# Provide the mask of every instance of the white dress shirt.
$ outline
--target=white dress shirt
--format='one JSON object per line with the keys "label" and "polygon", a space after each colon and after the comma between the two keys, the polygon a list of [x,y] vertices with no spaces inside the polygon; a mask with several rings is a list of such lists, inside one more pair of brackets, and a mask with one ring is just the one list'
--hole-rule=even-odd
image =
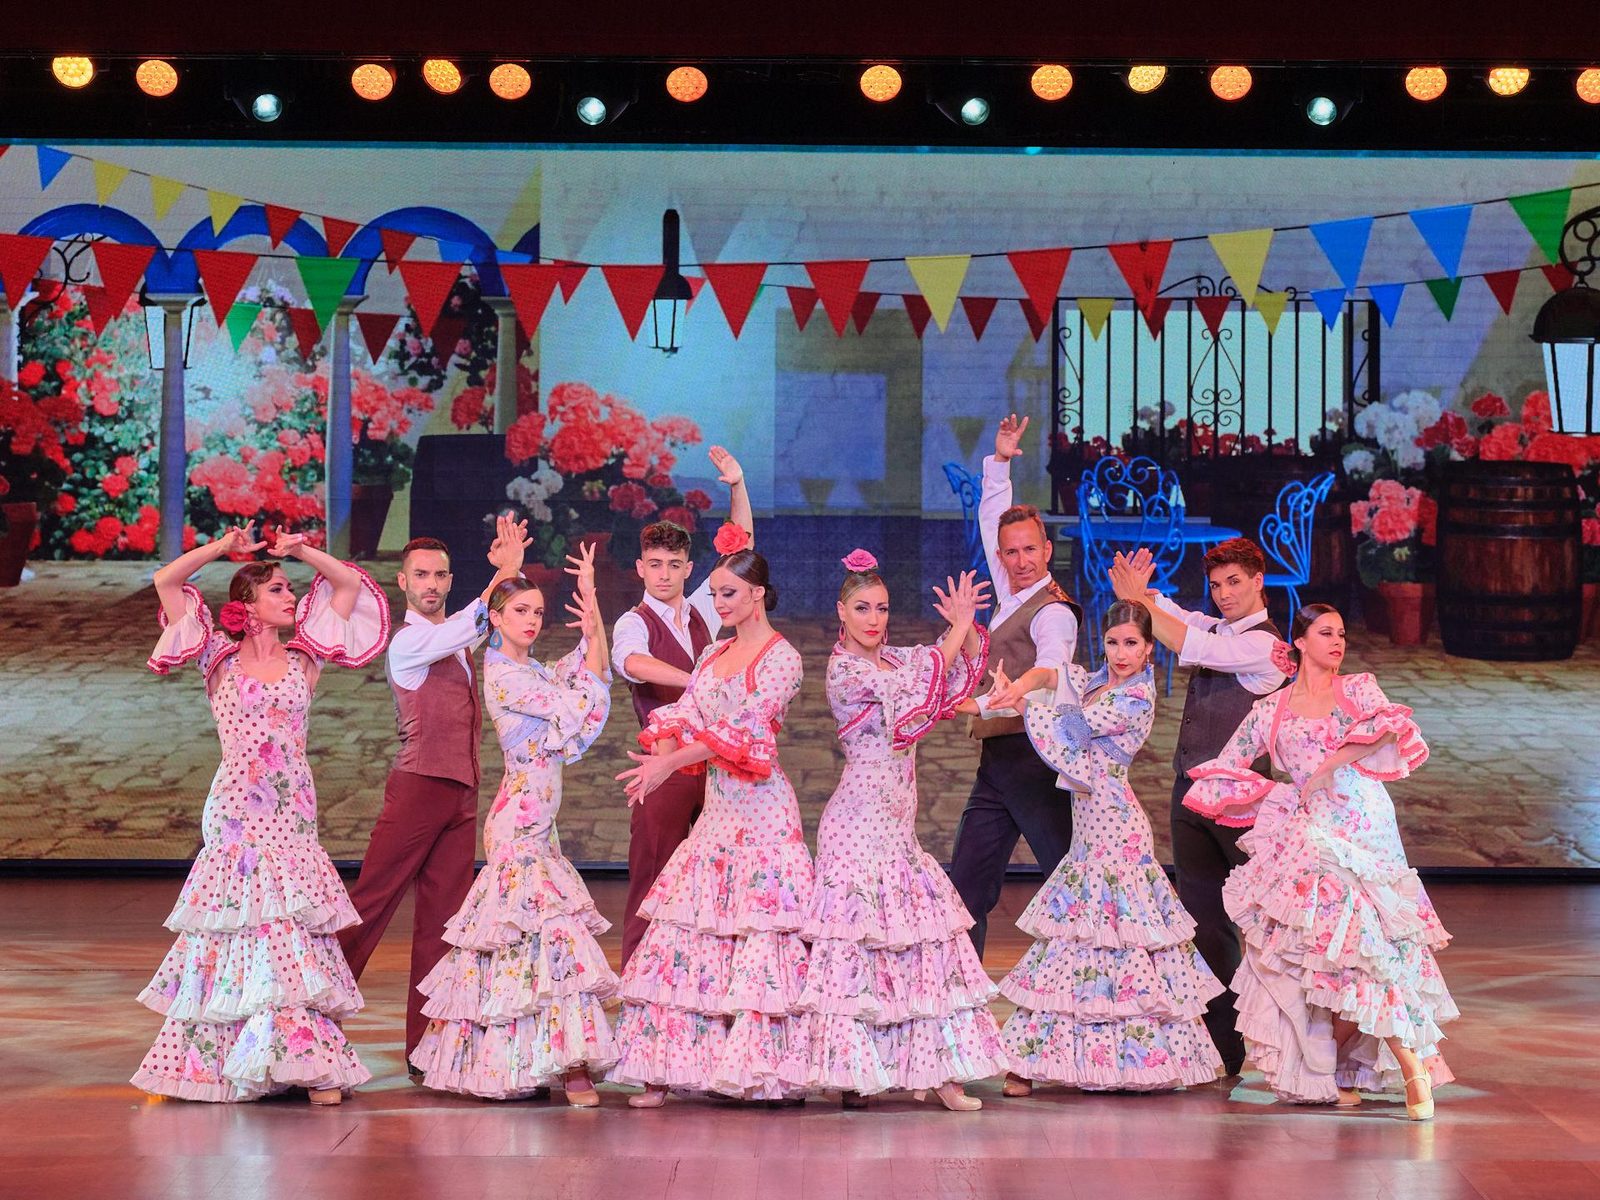
{"label": "white dress shirt", "polygon": [[[711,601],[709,576],[674,611],[672,606],[644,593],[643,604],[662,619],[692,662],[695,657],[690,634],[690,609],[697,611],[706,623],[710,637],[715,640],[723,624]],[[624,666],[629,656],[636,654],[649,656],[649,630],[643,618],[631,609],[619,616],[614,626],[612,640],[612,664],[616,673],[632,683],[642,682],[627,672]]]}
{"label": "white dress shirt", "polygon": [[1182,666],[1199,666],[1234,675],[1245,689],[1257,695],[1268,695],[1283,684],[1285,677],[1273,663],[1272,652],[1278,640],[1270,631],[1257,628],[1269,618],[1265,608],[1233,622],[1224,622],[1221,618],[1184,609],[1162,595],[1154,601],[1166,613],[1183,621],[1189,627],[1178,656]]}
{"label": "white dress shirt", "polygon": [[468,656],[488,633],[488,609],[479,597],[465,608],[437,623],[408,608],[401,626],[392,637],[386,657],[387,674],[392,685],[408,692],[421,687],[432,664],[452,654],[471,676]]}

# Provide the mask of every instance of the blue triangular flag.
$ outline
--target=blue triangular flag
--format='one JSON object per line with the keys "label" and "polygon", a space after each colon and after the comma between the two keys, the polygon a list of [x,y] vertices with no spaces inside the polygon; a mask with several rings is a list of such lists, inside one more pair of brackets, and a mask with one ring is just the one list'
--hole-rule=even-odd
{"label": "blue triangular flag", "polygon": [[533,260],[533,256],[529,253],[512,250],[496,250],[496,257],[501,264],[530,264]]}
{"label": "blue triangular flag", "polygon": [[1389,283],[1391,284],[1369,285],[1368,290],[1386,325],[1392,326],[1406,285],[1402,283]]}
{"label": "blue triangular flag", "polygon": [[465,262],[474,258],[477,247],[476,243],[469,241],[459,241],[440,239],[437,244],[440,262]]}
{"label": "blue triangular flag", "polygon": [[1311,231],[1347,291],[1356,287],[1374,219],[1368,216],[1311,225]]}
{"label": "blue triangular flag", "polygon": [[1457,278],[1473,206],[1469,205],[1455,205],[1414,211],[1409,214],[1416,227],[1449,279]]}
{"label": "blue triangular flag", "polygon": [[41,190],[47,189],[73,156],[69,153],[48,146],[40,145],[36,147]]}
{"label": "blue triangular flag", "polygon": [[1311,295],[1328,328],[1332,329],[1339,318],[1344,304],[1345,292],[1341,287],[1313,291]]}

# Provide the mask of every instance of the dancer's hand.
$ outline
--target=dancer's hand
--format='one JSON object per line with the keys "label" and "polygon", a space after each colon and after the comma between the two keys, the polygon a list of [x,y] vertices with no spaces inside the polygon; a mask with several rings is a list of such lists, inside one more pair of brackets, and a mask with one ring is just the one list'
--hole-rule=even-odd
{"label": "dancer's hand", "polygon": [[712,463],[718,472],[719,481],[731,488],[743,482],[744,475],[742,467],[734,456],[721,445],[712,445],[708,452]]}
{"label": "dancer's hand", "polygon": [[305,534],[292,534],[286,529],[280,526],[275,528],[270,535],[270,545],[266,551],[270,556],[278,558],[285,558],[295,554],[296,550],[305,544]]}
{"label": "dancer's hand", "polygon": [[1002,662],[997,662],[994,671],[994,683],[989,694],[985,698],[987,708],[992,712],[996,710],[1011,710],[1021,714],[1025,711],[1029,687],[1025,675],[1014,681],[1005,675]]}
{"label": "dancer's hand", "polygon": [[578,594],[587,596],[592,600],[594,596],[595,580],[594,560],[596,544],[590,541],[578,544],[576,555],[568,554],[565,559],[570,565],[564,568],[565,573],[575,576]]}
{"label": "dancer's hand", "polygon": [[970,623],[979,609],[988,607],[987,582],[977,582],[975,571],[961,572],[958,581],[947,578],[945,591],[934,585],[935,598],[934,610],[953,628],[959,623]]}
{"label": "dancer's hand", "polygon": [[1331,800],[1336,792],[1334,781],[1334,774],[1336,769],[1330,769],[1324,766],[1317,769],[1307,780],[1302,791],[1304,798],[1308,800],[1321,794]]}
{"label": "dancer's hand", "polygon": [[1024,453],[1020,447],[1020,441],[1028,426],[1030,418],[1024,417],[1020,419],[1013,413],[1002,419],[995,438],[994,449],[994,457],[1001,462],[1005,462]]}
{"label": "dancer's hand", "polygon": [[1154,570],[1154,557],[1147,548],[1140,547],[1130,556],[1118,550],[1107,573],[1117,599],[1143,604],[1149,592],[1149,582]]}
{"label": "dancer's hand", "polygon": [[598,606],[592,593],[587,593],[580,589],[565,607],[566,611],[574,616],[574,620],[565,623],[567,628],[577,629],[584,635],[592,639],[596,634],[599,621]]}
{"label": "dancer's hand", "polygon": [[501,513],[496,520],[496,537],[488,552],[488,560],[500,575],[509,578],[519,573],[523,565],[526,547],[533,541],[527,534],[527,519],[515,520],[507,513]]}
{"label": "dancer's hand", "polygon": [[625,784],[624,790],[630,807],[641,803],[673,773],[673,769],[665,765],[665,756],[647,755],[631,751],[628,756],[637,765],[614,776]]}
{"label": "dancer's hand", "polygon": [[241,526],[230,527],[210,544],[216,549],[217,558],[241,554],[251,554],[266,547],[266,540],[255,540],[253,529],[255,523],[252,519]]}

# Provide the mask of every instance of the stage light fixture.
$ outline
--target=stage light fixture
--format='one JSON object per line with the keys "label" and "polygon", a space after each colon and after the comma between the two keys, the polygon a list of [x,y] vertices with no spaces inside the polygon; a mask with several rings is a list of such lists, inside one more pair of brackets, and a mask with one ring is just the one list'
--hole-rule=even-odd
{"label": "stage light fixture", "polygon": [[685,103],[691,103],[703,97],[708,89],[708,79],[704,72],[694,66],[681,66],[671,71],[667,77],[665,86],[668,93],[674,100]]}
{"label": "stage light fixture", "polygon": [[897,69],[886,64],[876,64],[863,71],[860,77],[859,86],[864,96],[872,101],[880,103],[891,100],[899,94],[902,86],[902,78]]}
{"label": "stage light fixture", "polygon": [[960,107],[959,114],[962,121],[969,126],[976,126],[981,125],[989,119],[991,108],[989,101],[982,97],[973,96],[967,99]]}
{"label": "stage light fixture", "polygon": [[1579,98],[1587,104],[1600,104],[1600,68],[1587,68],[1579,73],[1575,82],[1575,89]]}
{"label": "stage light fixture", "polygon": [[393,72],[384,64],[373,62],[366,62],[357,66],[352,73],[350,81],[352,88],[359,97],[369,101],[382,100],[391,94],[395,80]]}
{"label": "stage light fixture", "polygon": [[276,121],[282,114],[284,105],[281,96],[272,92],[263,92],[255,95],[249,103],[249,111],[251,116],[258,121],[265,123]]}
{"label": "stage light fixture", "polygon": [[1442,95],[1446,89],[1448,81],[1447,72],[1441,67],[1433,66],[1411,68],[1407,73],[1405,79],[1405,89],[1412,98],[1422,102],[1432,101]]}
{"label": "stage light fixture", "polygon": [[592,95],[588,95],[580,98],[577,103],[575,111],[580,121],[589,126],[598,126],[604,123],[608,115],[608,107],[600,97]]}
{"label": "stage light fixture", "polygon": [[1331,125],[1339,119],[1339,107],[1333,99],[1327,96],[1319,95],[1308,100],[1305,106],[1305,115],[1310,122],[1322,128]]}
{"label": "stage light fixture", "polygon": [[1216,67],[1211,73],[1209,80],[1211,90],[1220,99],[1231,102],[1243,98],[1250,90],[1253,82],[1251,73],[1248,68],[1242,65],[1224,65]]}
{"label": "stage light fixture", "polygon": [[1056,101],[1065,97],[1070,91],[1073,85],[1073,78],[1069,69],[1063,65],[1055,64],[1047,64],[1039,67],[1033,72],[1030,83],[1033,93],[1039,98],[1046,101]]}
{"label": "stage light fixture", "polygon": [[151,59],[140,63],[135,74],[136,83],[142,92],[153,97],[164,97],[170,95],[177,87],[180,78],[175,68],[168,62],[158,59]]}
{"label": "stage light fixture", "polygon": [[1487,81],[1489,88],[1496,94],[1502,96],[1513,96],[1524,90],[1530,80],[1530,70],[1524,67],[1502,66],[1493,68],[1488,72]]}
{"label": "stage light fixture", "polygon": [[1140,64],[1129,67],[1126,76],[1126,83],[1134,93],[1145,94],[1153,92],[1163,84],[1167,76],[1167,67],[1159,64]]}
{"label": "stage light fixture", "polygon": [[51,65],[52,72],[57,81],[68,88],[79,89],[87,86],[95,77],[96,70],[91,58],[80,56],[59,56],[53,58]]}
{"label": "stage light fixture", "polygon": [[428,87],[438,94],[447,95],[453,94],[460,90],[463,82],[463,76],[458,66],[450,59],[432,58],[424,61],[422,65],[422,76]]}
{"label": "stage light fixture", "polygon": [[489,85],[493,93],[498,97],[505,100],[518,100],[527,95],[531,89],[532,82],[531,75],[525,67],[516,63],[502,63],[493,69],[489,78]]}

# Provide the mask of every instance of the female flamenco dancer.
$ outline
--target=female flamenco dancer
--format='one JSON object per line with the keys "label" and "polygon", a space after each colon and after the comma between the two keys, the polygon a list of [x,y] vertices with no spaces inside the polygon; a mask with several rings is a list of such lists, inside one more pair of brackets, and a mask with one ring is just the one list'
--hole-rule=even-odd
{"label": "female flamenco dancer", "polygon": [[838,601],[841,635],[828,664],[827,693],[847,760],[843,775],[820,818],[814,898],[801,935],[811,946],[806,987],[797,1007],[813,1015],[809,1037],[812,1087],[842,1091],[845,1108],[866,1107],[866,1096],[890,1090],[933,1091],[948,1110],[973,1111],[983,1102],[964,1093],[963,1083],[1001,1073],[1009,1062],[987,1002],[996,994],[966,931],[974,923],[943,870],[921,847],[914,832],[918,803],[915,744],[972,694],[982,677],[988,653],[988,633],[973,624],[983,596],[970,571],[936,591],[935,609],[951,626],[937,646],[886,647],[889,596],[872,555],[858,548],[842,561],[847,570]]}
{"label": "female flamenco dancer", "polygon": [[567,571],[577,577],[576,597],[566,608],[584,635],[573,652],[547,666],[529,656],[546,621],[546,599],[541,589],[520,574],[495,586],[489,600],[491,635],[484,666],[484,699],[504,754],[505,773],[485,826],[485,864],[461,909],[446,925],[444,937],[453,947],[418,987],[428,998],[422,1011],[432,1019],[411,1059],[428,1087],[494,1099],[519,1098],[559,1082],[573,1108],[600,1105],[591,1075],[615,1061],[612,1032],[601,1003],[615,992],[617,981],[594,937],[610,925],[599,915],[580,876],[561,852],[555,821],[562,800],[562,765],[577,760],[602,732],[610,707],[607,639],[594,594],[593,546],[586,546]]}
{"label": "female flamenco dancer", "polygon": [[[292,1087],[305,1087],[313,1104],[332,1105],[369,1077],[337,1023],[363,1006],[334,932],[359,920],[317,835],[317,801],[306,754],[307,711],[324,663],[361,667],[381,653],[389,631],[389,605],[380,587],[366,573],[305,544],[302,536],[278,531],[269,542],[253,540],[251,522],[190,551],[155,572],[165,629],[147,665],[158,674],[195,659],[207,690],[223,754],[203,810],[203,845],[166,925],[179,935],[140,1001],[167,1018],[132,1082],[150,1093],[204,1101],[251,1100]],[[217,631],[201,593],[186,581],[201,567],[222,557],[264,549],[275,558],[295,557],[319,573],[297,607],[290,582],[276,562],[248,562],[235,571]]]}
{"label": "female flamenco dancer", "polygon": [[777,599],[764,557],[747,548],[748,532],[728,522],[715,536],[720,558],[709,579],[715,611],[735,635],[703,650],[680,700],[653,710],[639,741],[651,754],[629,754],[637,765],[620,774],[630,804],[649,803],[650,793],[678,769],[697,766],[707,771],[706,802],[687,839],[675,850],[639,909],[651,923],[621,976],[623,1008],[617,1031],[620,1055],[609,1079],[647,1089],[628,1100],[632,1108],[661,1106],[670,1088],[702,1089],[776,1104],[802,1098],[807,1085],[806,1019],[795,1012],[806,978],[807,953],[799,932],[812,897],[813,875],[794,791],[777,762],[776,735],[802,681],[801,655],[767,621]]}
{"label": "female flamenco dancer", "polygon": [[[999,991],[1018,1005],[1002,1032],[1017,1069],[1004,1084],[1005,1096],[1028,1096],[1035,1082],[1061,1083],[1087,1091],[1152,1091],[1213,1082],[1221,1060],[1203,1021],[1208,1001],[1224,989],[1193,946],[1195,925],[1154,857],[1150,822],[1129,784],[1129,767],[1149,735],[1154,716],[1155,688],[1150,660],[1154,645],[1151,617],[1142,605],[1118,600],[1104,617],[1105,666],[1093,674],[1072,663],[1058,682],[1053,704],[1006,696],[994,702],[1003,707],[1026,702],[1026,730],[1039,755],[1060,773],[1058,786],[1071,792],[1073,840],[1068,854],[1016,922],[1036,940],[1001,983]],[[996,668],[995,692],[1005,694],[1011,682]]]}
{"label": "female flamenco dancer", "polygon": [[[1277,1095],[1293,1102],[1357,1105],[1361,1090],[1405,1091],[1407,1115],[1414,1121],[1433,1116],[1432,1087],[1454,1078],[1437,1050],[1442,1025],[1458,1016],[1433,954],[1449,940],[1414,871],[1407,863],[1385,782],[1407,777],[1429,754],[1408,707],[1389,702],[1371,674],[1339,675],[1347,644],[1343,619],[1331,605],[1312,604],[1296,613],[1281,669],[1295,677],[1290,686],[1257,702],[1220,757],[1192,769],[1186,806],[1223,824],[1254,827],[1239,840],[1249,859],[1230,873],[1224,889],[1225,907],[1245,938],[1244,960],[1231,986],[1238,995],[1239,1027],[1251,1057]],[[1252,773],[1248,765],[1264,752],[1293,779],[1292,787]]]}

